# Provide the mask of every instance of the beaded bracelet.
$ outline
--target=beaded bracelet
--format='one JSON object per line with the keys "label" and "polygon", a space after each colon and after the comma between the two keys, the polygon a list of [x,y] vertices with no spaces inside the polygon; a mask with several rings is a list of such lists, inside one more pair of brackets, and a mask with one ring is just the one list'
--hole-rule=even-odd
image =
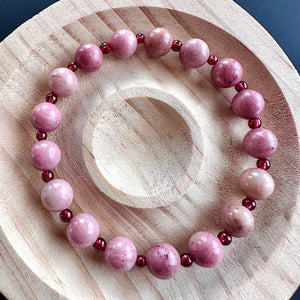
{"label": "beaded bracelet", "polygon": [[[147,266],[150,272],[156,277],[166,279],[173,277],[176,273],[180,264],[185,267],[191,266],[193,262],[203,267],[212,267],[220,263],[223,257],[223,246],[230,245],[233,236],[238,238],[247,236],[254,227],[254,219],[251,212],[256,206],[256,201],[268,198],[274,192],[274,180],[266,170],[270,168],[270,162],[267,158],[274,154],[278,145],[276,137],[271,131],[261,128],[262,122],[258,117],[264,109],[264,99],[258,92],[248,89],[247,83],[241,80],[243,75],[243,69],[239,62],[231,58],[224,58],[220,60],[213,54],[209,55],[209,48],[203,40],[194,38],[187,40],[184,44],[178,40],[173,40],[171,33],[163,28],[155,28],[145,35],[141,33],[135,34],[128,30],[122,29],[115,32],[108,43],[102,43],[99,47],[93,44],[84,44],[77,49],[74,61],[70,62],[66,68],[57,68],[50,74],[48,82],[51,92],[46,97],[46,101],[35,106],[31,115],[31,122],[38,131],[36,137],[38,141],[31,149],[30,158],[32,165],[37,169],[43,171],[42,180],[46,183],[41,192],[41,199],[44,206],[51,211],[60,212],[60,220],[68,224],[66,231],[68,238],[72,245],[83,248],[93,245],[96,250],[104,251],[105,261],[113,270],[122,272],[130,270],[135,264],[140,267]],[[74,93],[77,87],[77,79],[74,73],[79,69],[86,72],[94,72],[101,67],[104,55],[112,52],[117,58],[128,58],[134,54],[138,44],[143,44],[148,55],[157,58],[165,55],[171,50],[178,52],[181,63],[188,68],[198,68],[207,63],[213,66],[211,70],[211,78],[214,85],[221,88],[235,87],[237,93],[234,97],[231,104],[232,111],[238,116],[248,120],[248,126],[252,129],[245,136],[243,140],[243,148],[251,156],[257,158],[257,167],[245,170],[239,177],[238,183],[245,196],[241,205],[229,205],[221,211],[221,222],[223,230],[216,236],[208,232],[200,231],[193,234],[188,242],[188,252],[180,255],[174,247],[166,243],[157,243],[150,248],[145,256],[137,254],[136,248],[132,241],[125,237],[119,236],[113,238],[106,243],[105,239],[99,237],[99,225],[94,217],[86,213],[80,213],[74,216],[69,208],[73,199],[73,190],[69,183],[61,179],[55,179],[52,170],[60,163],[61,153],[59,148],[53,141],[47,141],[47,133],[56,130],[61,122],[61,112],[55,105],[59,97],[69,97]]]}

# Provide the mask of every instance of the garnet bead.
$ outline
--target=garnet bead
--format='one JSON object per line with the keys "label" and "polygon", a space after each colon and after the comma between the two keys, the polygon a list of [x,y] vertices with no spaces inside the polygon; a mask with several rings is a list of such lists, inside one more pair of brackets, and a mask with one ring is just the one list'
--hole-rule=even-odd
{"label": "garnet bead", "polygon": [[72,61],[68,64],[67,68],[74,72],[75,72],[79,69],[78,68],[77,64],[73,61]]}
{"label": "garnet bead", "polygon": [[182,42],[179,40],[175,40],[172,42],[172,46],[171,48],[174,52],[178,52],[180,49],[182,45]]}
{"label": "garnet bead", "polygon": [[181,254],[180,255],[181,265],[184,267],[189,267],[193,264],[193,260],[191,258],[188,253],[183,253]]}
{"label": "garnet bead", "polygon": [[105,42],[101,44],[100,47],[101,50],[103,54],[107,54],[111,52],[112,48],[110,44],[107,42]]}
{"label": "garnet bead", "polygon": [[254,129],[260,128],[262,124],[262,121],[258,118],[251,118],[253,119],[249,119],[248,124],[249,128]]}
{"label": "garnet bead", "polygon": [[106,245],[106,241],[102,238],[98,238],[93,245],[94,249],[97,250],[101,251],[105,251]]}
{"label": "garnet bead", "polygon": [[267,159],[258,159],[256,163],[257,167],[262,169],[267,170],[271,167],[271,164],[269,160]]}
{"label": "garnet bead", "polygon": [[36,133],[36,137],[38,141],[47,139],[47,133],[44,131],[39,131]]}
{"label": "garnet bead", "polygon": [[256,201],[249,198],[244,198],[242,202],[242,205],[251,211],[255,209],[256,207]]}
{"label": "garnet bead", "polygon": [[53,178],[54,180],[54,175],[52,171],[48,170],[47,170],[43,172],[41,176],[41,177],[44,182],[48,182],[52,180]]}
{"label": "garnet bead", "polygon": [[136,261],[136,265],[139,267],[145,267],[147,265],[147,261],[146,257],[142,255],[138,255]]}
{"label": "garnet bead", "polygon": [[145,35],[141,33],[137,33],[136,36],[138,45],[139,44],[144,43]]}
{"label": "garnet bead", "polygon": [[61,211],[59,216],[61,221],[64,223],[68,223],[73,217],[73,215],[71,211],[72,210],[66,209],[65,209]]}
{"label": "garnet bead", "polygon": [[55,104],[57,101],[58,100],[56,95],[53,93],[49,93],[48,95],[47,93],[46,100],[46,101],[50,103]]}
{"label": "garnet bead", "polygon": [[209,65],[215,65],[217,63],[218,59],[218,57],[216,55],[212,54],[210,55],[209,56],[207,62]]}
{"label": "garnet bead", "polygon": [[231,235],[230,235],[224,231],[220,231],[222,232],[219,232],[218,236],[217,236],[224,247],[225,246],[230,245],[232,241],[232,239]]}
{"label": "garnet bead", "polygon": [[243,81],[241,81],[235,85],[235,89],[238,93],[239,92],[248,88],[248,86],[247,82]]}

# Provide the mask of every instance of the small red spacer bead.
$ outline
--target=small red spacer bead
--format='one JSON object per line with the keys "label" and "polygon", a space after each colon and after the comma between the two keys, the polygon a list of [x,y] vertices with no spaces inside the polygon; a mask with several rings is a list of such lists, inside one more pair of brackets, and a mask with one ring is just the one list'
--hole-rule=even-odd
{"label": "small red spacer bead", "polygon": [[270,169],[271,165],[270,161],[267,159],[258,159],[256,163],[257,167],[262,169],[266,170]]}
{"label": "small red spacer bead", "polygon": [[147,265],[147,261],[146,257],[142,255],[138,255],[136,261],[136,265],[139,267],[145,267]]}
{"label": "small red spacer bead", "polygon": [[175,40],[172,42],[172,46],[171,49],[175,52],[181,51],[180,50],[181,48],[183,43],[179,40]]}
{"label": "small red spacer bead", "polygon": [[251,118],[253,119],[249,119],[248,124],[249,128],[254,129],[260,128],[262,124],[262,121],[258,118]]}
{"label": "small red spacer bead", "polygon": [[101,44],[100,47],[101,50],[103,54],[107,54],[111,52],[112,48],[110,44],[107,42],[105,42]]}
{"label": "small red spacer bead", "polygon": [[207,62],[209,65],[215,65],[217,63],[218,59],[218,57],[216,55],[212,54],[210,55],[209,56]]}
{"label": "small red spacer bead", "polygon": [[102,238],[98,238],[93,245],[94,249],[97,250],[101,251],[105,251],[106,245],[106,241]]}
{"label": "small red spacer bead", "polygon": [[41,176],[41,177],[44,182],[48,182],[52,180],[53,178],[54,180],[54,173],[52,171],[48,170],[47,171],[43,171],[43,172]]}
{"label": "small red spacer bead", "polygon": [[69,63],[67,67],[68,69],[74,72],[75,72],[79,69],[78,68],[77,64],[73,61],[69,62]]}
{"label": "small red spacer bead", "polygon": [[48,95],[47,93],[46,100],[48,102],[54,104],[56,103],[58,99],[56,95],[53,93],[49,93]]}
{"label": "small red spacer bead", "polygon": [[73,217],[73,215],[71,211],[72,210],[67,209],[63,209],[65,210],[61,211],[59,216],[61,221],[64,223],[68,223]]}
{"label": "small red spacer bead", "polygon": [[139,44],[144,43],[145,35],[141,33],[137,33],[136,36],[138,45]]}
{"label": "small red spacer bead", "polygon": [[249,198],[244,198],[242,202],[242,205],[251,211],[255,209],[256,207],[256,201]]}
{"label": "small red spacer bead", "polygon": [[222,245],[226,246],[231,244],[232,240],[232,239],[231,235],[230,235],[224,231],[221,231],[217,236],[220,241],[222,244]]}
{"label": "small red spacer bead", "polygon": [[248,89],[248,85],[247,82],[243,81],[241,81],[235,85],[235,89],[238,93],[239,92],[243,90]]}
{"label": "small red spacer bead", "polygon": [[180,254],[181,265],[184,267],[190,267],[193,263],[193,261],[188,253],[184,253]]}
{"label": "small red spacer bead", "polygon": [[36,139],[40,141],[41,140],[46,140],[47,138],[47,133],[44,131],[38,131],[36,134]]}

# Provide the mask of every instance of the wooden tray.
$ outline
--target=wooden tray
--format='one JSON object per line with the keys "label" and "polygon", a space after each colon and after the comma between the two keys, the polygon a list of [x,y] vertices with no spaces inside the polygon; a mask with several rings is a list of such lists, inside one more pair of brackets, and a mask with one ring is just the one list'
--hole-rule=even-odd
{"label": "wooden tray", "polygon": [[[1,157],[0,248],[0,290],[10,299],[226,299],[289,299],[300,281],[299,254],[299,151],[300,108],[299,101],[300,85],[299,76],[284,53],[264,29],[234,2],[227,0],[149,1],[114,0],[106,1],[78,0],[61,0],[24,24],[0,44]],[[276,191],[270,199],[259,203],[255,212],[256,226],[254,232],[244,239],[235,239],[231,246],[225,249],[224,262],[214,269],[206,269],[196,266],[187,269],[181,268],[175,278],[165,281],[156,279],[145,269],[136,268],[125,274],[114,273],[105,266],[102,254],[96,253],[91,249],[74,249],[65,238],[66,226],[58,220],[58,215],[48,212],[40,202],[41,181],[39,172],[33,169],[27,158],[36,133],[29,121],[31,109],[48,94],[47,77],[50,71],[69,62],[80,43],[89,42],[98,44],[108,40],[115,30],[125,28],[144,33],[157,26],[167,27],[175,38],[184,41],[191,37],[200,37],[209,44],[211,52],[221,57],[233,57],[240,61],[244,69],[244,78],[252,89],[259,91],[266,99],[266,110],[262,116],[263,124],[278,136],[280,148],[273,157],[270,172],[276,181]],[[58,143],[62,151],[62,161],[55,171],[56,178],[63,178],[70,182],[75,192],[75,200],[71,207],[74,212],[89,212],[99,220],[101,234],[107,240],[116,235],[125,235],[134,241],[139,253],[145,253],[154,242],[164,241],[172,244],[181,252],[186,251],[187,240],[195,231],[206,230],[216,233],[221,229],[218,222],[220,209],[229,202],[240,202],[243,196],[236,188],[237,176],[245,169],[255,165],[255,161],[241,150],[241,141],[247,130],[247,122],[236,117],[231,112],[229,103],[235,91],[214,88],[211,84],[208,65],[196,70],[185,69],[179,63],[178,54],[173,52],[160,59],[149,59],[140,45],[135,56],[126,60],[119,60],[110,55],[106,56],[102,69],[92,75],[78,72],[79,88],[73,97],[59,101],[58,105],[63,115],[63,124],[49,139]]]}

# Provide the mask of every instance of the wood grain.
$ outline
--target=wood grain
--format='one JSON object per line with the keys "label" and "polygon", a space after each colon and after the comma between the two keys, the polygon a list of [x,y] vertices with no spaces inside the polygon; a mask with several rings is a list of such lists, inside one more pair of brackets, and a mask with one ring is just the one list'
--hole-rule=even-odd
{"label": "wood grain", "polygon": [[[10,299],[286,299],[290,298],[300,280],[299,253],[299,160],[300,107],[299,103],[300,81],[297,73],[286,56],[264,29],[232,1],[156,1],[121,1],[61,0],[24,24],[0,44],[0,117],[1,121],[0,208],[0,290]],[[121,28],[128,28],[135,32],[146,32],[156,26],[167,27],[175,38],[184,41],[191,37],[200,37],[209,44],[211,52],[221,57],[235,57],[244,67],[244,78],[252,88],[260,92],[266,100],[266,110],[262,116],[263,124],[278,136],[280,148],[273,157],[270,172],[276,181],[276,191],[270,199],[259,203],[254,215],[256,220],[255,230],[247,238],[234,240],[233,244],[225,250],[224,262],[216,268],[206,269],[195,266],[189,269],[181,268],[175,278],[165,281],[157,280],[145,269],[134,269],[125,274],[114,273],[105,266],[103,256],[92,249],[74,249],[65,238],[65,225],[61,224],[57,216],[44,209],[40,201],[41,182],[39,173],[30,166],[28,155],[36,134],[29,121],[30,110],[48,94],[47,75],[55,68],[67,65],[80,43],[90,42],[98,44],[108,40],[114,31]],[[160,59],[150,59],[140,45],[136,54],[128,60],[119,60],[108,54],[100,71],[92,74],[78,73],[79,89],[73,96],[58,103],[63,115],[63,124],[48,138],[58,143],[62,151],[62,160],[55,172],[56,177],[69,181],[76,194],[71,208],[74,213],[84,211],[92,214],[99,220],[101,235],[107,240],[116,235],[123,235],[133,240],[139,253],[145,253],[152,244],[161,241],[170,243],[181,252],[186,251],[187,239],[196,231],[207,230],[216,234],[221,229],[218,222],[220,209],[228,203],[241,201],[243,196],[236,188],[237,176],[245,169],[255,165],[255,160],[241,150],[241,140],[248,130],[246,122],[234,116],[230,109],[230,102],[235,91],[216,89],[211,84],[208,65],[196,70],[187,70],[180,65],[177,54],[173,52]]]}

